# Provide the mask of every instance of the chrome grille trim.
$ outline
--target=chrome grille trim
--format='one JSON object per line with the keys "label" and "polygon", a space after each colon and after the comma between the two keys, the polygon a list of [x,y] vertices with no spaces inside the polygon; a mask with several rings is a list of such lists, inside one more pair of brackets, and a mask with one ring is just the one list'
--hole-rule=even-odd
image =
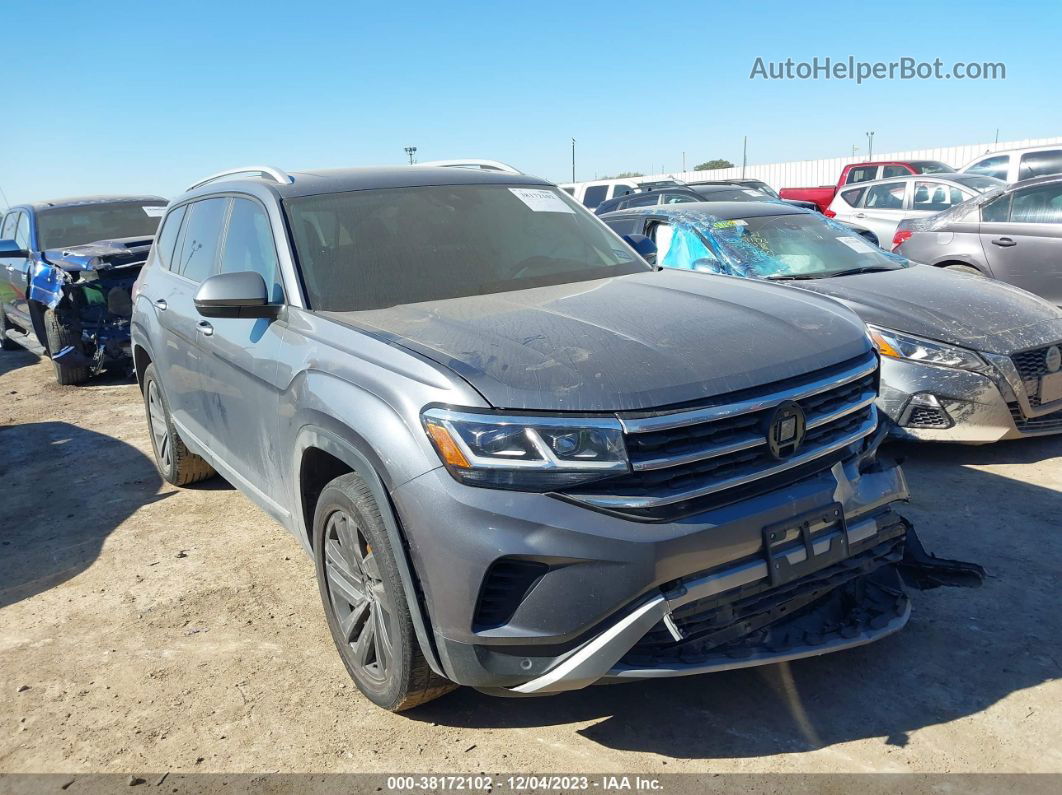
{"label": "chrome grille trim", "polygon": [[569,499],[595,507],[611,509],[641,509],[654,508],[703,497],[776,475],[808,463],[853,444],[874,433],[877,427],[877,407],[871,406],[868,418],[856,431],[824,446],[819,446],[780,462],[774,466],[725,479],[679,493],[663,496],[640,495],[578,494],[568,494]]}
{"label": "chrome grille trim", "polygon": [[717,406],[707,407],[642,418],[619,418],[625,433],[633,434],[669,430],[755,412],[774,407],[787,400],[801,400],[844,385],[875,372],[878,367],[877,357],[871,354],[866,360],[843,372],[820,378],[808,383],[771,393],[767,395]]}
{"label": "chrome grille trim", "polygon": [[[703,460],[749,449],[766,444],[766,438],[763,433],[756,433],[739,440],[719,445],[710,446],[680,456],[667,456],[632,463],[633,471],[647,471],[694,463]],[[840,409],[832,412],[812,414],[807,417],[806,429],[811,430],[832,422],[865,408],[873,403],[878,395],[873,391],[864,391],[857,402],[847,404]]]}

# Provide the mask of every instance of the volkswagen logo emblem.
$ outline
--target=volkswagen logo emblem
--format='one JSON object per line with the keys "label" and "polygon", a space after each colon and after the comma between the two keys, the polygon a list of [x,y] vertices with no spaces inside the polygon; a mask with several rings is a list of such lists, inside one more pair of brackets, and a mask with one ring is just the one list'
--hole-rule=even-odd
{"label": "volkswagen logo emblem", "polygon": [[768,417],[766,424],[766,440],[771,455],[778,460],[786,459],[796,453],[804,440],[806,429],[806,422],[805,415],[800,405],[793,401],[789,400],[778,405]]}
{"label": "volkswagen logo emblem", "polygon": [[1050,373],[1058,372],[1062,366],[1062,350],[1057,344],[1047,349],[1045,356],[1045,368]]}

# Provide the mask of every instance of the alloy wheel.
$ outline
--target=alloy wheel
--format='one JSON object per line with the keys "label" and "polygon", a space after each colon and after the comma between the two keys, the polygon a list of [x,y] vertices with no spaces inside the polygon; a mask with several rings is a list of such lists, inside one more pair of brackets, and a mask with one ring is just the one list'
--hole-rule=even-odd
{"label": "alloy wheel", "polygon": [[379,563],[363,530],[353,518],[340,508],[329,515],[324,534],[326,579],[330,603],[344,642],[350,646],[354,662],[363,677],[376,686],[386,686],[394,658],[392,638],[394,629],[394,610],[385,591],[379,569]]}
{"label": "alloy wheel", "polygon": [[154,380],[149,380],[148,385],[148,418],[158,460],[167,471],[171,467],[172,454],[169,430],[159,391]]}

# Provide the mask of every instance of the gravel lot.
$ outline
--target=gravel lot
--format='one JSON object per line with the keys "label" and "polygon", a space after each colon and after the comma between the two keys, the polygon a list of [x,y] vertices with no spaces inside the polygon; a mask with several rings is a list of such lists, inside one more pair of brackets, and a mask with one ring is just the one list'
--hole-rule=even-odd
{"label": "gravel lot", "polygon": [[105,377],[80,388],[56,386],[50,363],[28,350],[0,353],[0,772],[265,771],[601,772],[1062,771],[1062,620],[1058,592],[1062,562],[1062,439],[1013,442],[985,448],[906,446],[892,449],[905,460],[915,499],[906,511],[931,552],[981,562],[993,576],[981,590],[944,589],[915,595],[915,614],[906,631],[868,647],[798,663],[670,681],[596,688],[548,699],[499,700],[465,689],[403,716],[384,713],[359,696],[335,653],[322,614],[311,562],[293,538],[219,478],[186,490],[164,485],[153,467],[138,387],[123,380]]}

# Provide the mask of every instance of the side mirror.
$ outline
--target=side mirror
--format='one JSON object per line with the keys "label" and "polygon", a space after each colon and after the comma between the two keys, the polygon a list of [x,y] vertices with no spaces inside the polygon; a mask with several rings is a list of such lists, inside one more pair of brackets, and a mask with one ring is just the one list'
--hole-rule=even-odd
{"label": "side mirror", "polygon": [[651,264],[656,264],[657,247],[654,241],[650,238],[644,235],[638,234],[623,235],[623,238],[635,251]]}
{"label": "side mirror", "polygon": [[15,240],[11,239],[0,240],[0,257],[16,257],[23,258],[28,256],[28,252],[21,248]]}
{"label": "side mirror", "polygon": [[198,312],[205,317],[222,318],[250,318],[275,317],[280,307],[275,304],[269,304],[266,285],[262,276],[258,272],[247,271],[216,274],[203,281],[194,298],[194,304]]}

